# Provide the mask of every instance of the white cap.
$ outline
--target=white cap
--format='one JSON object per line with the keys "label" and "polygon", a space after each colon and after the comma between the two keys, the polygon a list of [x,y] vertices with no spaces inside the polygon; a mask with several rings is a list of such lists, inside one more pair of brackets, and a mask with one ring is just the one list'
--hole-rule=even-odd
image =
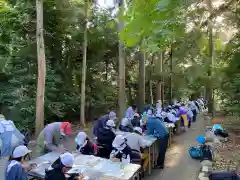
{"label": "white cap", "polygon": [[67,152],[65,153],[61,155],[60,154],[60,159],[63,165],[67,167],[72,167],[74,163],[74,157],[71,153]]}
{"label": "white cap", "polygon": [[115,127],[116,126],[114,121],[113,120],[109,120],[106,122],[106,126],[111,127]]}
{"label": "white cap", "polygon": [[139,119],[140,116],[137,112],[136,114],[135,112],[134,117],[138,117]]}
{"label": "white cap", "polygon": [[149,116],[153,115],[153,113],[151,109],[148,109],[147,114]]}
{"label": "white cap", "polygon": [[12,157],[14,158],[18,158],[26,156],[27,154],[31,152],[26,146],[22,145],[19,146],[14,149]]}
{"label": "white cap", "polygon": [[126,140],[123,135],[117,135],[114,140],[112,144],[113,147],[120,150],[124,149],[126,146]]}
{"label": "white cap", "polygon": [[141,134],[142,134],[142,129],[139,127],[134,127],[134,131],[136,131]]}
{"label": "white cap", "polygon": [[87,137],[87,134],[84,132],[79,132],[76,138],[75,139],[76,144],[80,146],[83,145]]}

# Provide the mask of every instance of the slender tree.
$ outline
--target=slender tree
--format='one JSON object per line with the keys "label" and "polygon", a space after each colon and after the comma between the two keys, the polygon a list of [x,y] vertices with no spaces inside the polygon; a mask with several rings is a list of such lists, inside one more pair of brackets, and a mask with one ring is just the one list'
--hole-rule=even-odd
{"label": "slender tree", "polygon": [[38,73],[37,90],[36,109],[36,124],[35,131],[37,137],[38,135],[43,128],[44,126],[44,103],[45,85],[46,67],[45,54],[45,50],[43,32],[43,0],[36,0],[37,23],[36,36],[37,42],[37,46],[38,66]]}
{"label": "slender tree", "polygon": [[[126,101],[125,84],[125,61],[123,49],[123,45],[121,41],[119,40],[118,48],[119,52],[119,103],[118,101],[119,107],[119,117],[120,119],[124,117],[124,114],[126,106]],[[123,15],[123,11],[124,5],[123,0],[118,0],[119,13],[119,17],[121,17]],[[119,19],[118,22],[118,29],[120,33],[122,29],[124,24]]]}
{"label": "slender tree", "polygon": [[87,62],[86,63],[87,59],[87,32],[88,16],[88,0],[85,0],[84,7],[85,21],[84,38],[83,55],[82,73],[81,92],[81,115],[80,119],[83,126],[85,127],[85,89],[86,85],[85,84],[86,80],[86,76]]}
{"label": "slender tree", "polygon": [[138,58],[139,62],[139,82],[138,95],[139,93],[138,102],[139,100],[138,108],[142,108],[144,106],[145,102],[145,73],[146,75],[145,70],[146,55],[145,51],[144,53],[139,51],[138,54],[139,54]]}
{"label": "slender tree", "polygon": [[[209,81],[207,82],[206,89],[206,94],[208,102],[208,113],[211,113],[214,118],[214,99],[213,95],[212,80],[211,82],[212,76],[212,70],[214,58],[214,53],[213,55],[214,50],[213,37],[213,31],[212,22],[210,18],[209,17],[208,22],[208,26],[209,44],[209,62],[208,73]],[[207,2],[208,8],[209,13],[211,18],[212,12],[212,0],[208,0]]]}

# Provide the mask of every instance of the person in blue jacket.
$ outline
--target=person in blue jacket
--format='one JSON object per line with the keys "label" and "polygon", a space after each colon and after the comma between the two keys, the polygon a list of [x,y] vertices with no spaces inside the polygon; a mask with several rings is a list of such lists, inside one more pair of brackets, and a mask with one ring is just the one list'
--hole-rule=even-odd
{"label": "person in blue jacket", "polygon": [[31,165],[29,166],[24,167],[22,163],[22,162],[24,158],[30,151],[26,146],[22,145],[20,145],[14,149],[13,153],[8,163],[7,170],[6,168],[5,175],[5,180],[27,180],[27,171],[30,171],[31,169]]}
{"label": "person in blue jacket", "polygon": [[146,122],[146,126],[147,130],[146,134],[148,135],[152,135],[156,137],[159,141],[159,153],[157,161],[157,168],[164,169],[164,164],[166,151],[168,146],[169,132],[167,128],[166,128],[164,124],[159,118],[152,116],[150,118],[149,116]]}

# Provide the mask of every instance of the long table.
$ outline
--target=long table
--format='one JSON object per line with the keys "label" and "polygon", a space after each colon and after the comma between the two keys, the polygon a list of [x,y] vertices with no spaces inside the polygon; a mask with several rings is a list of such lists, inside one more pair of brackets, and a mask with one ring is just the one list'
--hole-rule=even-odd
{"label": "long table", "polygon": [[[96,180],[130,180],[136,177],[139,179],[139,171],[141,167],[140,165],[134,164],[125,164],[118,162],[112,162],[111,160],[105,159],[99,157],[87,155],[83,155],[79,153],[75,152],[73,154],[75,158],[74,165],[74,167],[68,172],[71,173],[80,173],[84,176],[84,180]],[[53,162],[54,162],[58,159],[61,154],[62,153],[55,152],[51,152],[47,154],[39,157],[28,162],[26,162],[30,164],[35,162],[38,166],[30,171],[28,175],[34,177],[41,179],[43,179],[45,175],[45,170],[49,168]]]}

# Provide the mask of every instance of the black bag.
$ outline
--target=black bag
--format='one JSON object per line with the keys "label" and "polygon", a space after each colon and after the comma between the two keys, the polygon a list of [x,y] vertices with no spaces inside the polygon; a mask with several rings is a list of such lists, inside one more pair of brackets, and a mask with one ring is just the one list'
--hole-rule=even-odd
{"label": "black bag", "polygon": [[202,145],[201,148],[202,156],[201,161],[206,160],[212,161],[213,160],[212,151],[211,147],[208,145]]}
{"label": "black bag", "polygon": [[237,174],[238,173],[232,172],[214,172],[210,174],[209,179],[210,180],[239,180],[239,178]]}
{"label": "black bag", "polygon": [[228,137],[229,136],[227,131],[218,129],[217,128],[214,132],[215,135],[220,136],[224,138]]}

